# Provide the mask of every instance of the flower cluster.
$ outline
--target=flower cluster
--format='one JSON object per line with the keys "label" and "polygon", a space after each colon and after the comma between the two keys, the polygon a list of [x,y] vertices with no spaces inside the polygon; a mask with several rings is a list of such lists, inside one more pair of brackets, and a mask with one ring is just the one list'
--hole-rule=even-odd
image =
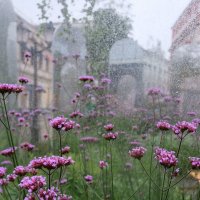
{"label": "flower cluster", "polygon": [[23,91],[24,87],[19,85],[13,84],[9,84],[3,83],[1,84],[0,85],[0,93],[3,94],[10,93],[8,94],[13,93],[19,93]]}
{"label": "flower cluster", "polygon": [[114,127],[114,125],[112,124],[108,124],[104,126],[104,129],[107,131],[112,131]]}
{"label": "flower cluster", "polygon": [[189,111],[191,112],[187,112],[187,115],[193,117],[194,117],[198,114],[195,112]]}
{"label": "flower cluster", "polygon": [[171,127],[171,125],[167,122],[163,121],[159,121],[158,123],[157,121],[157,125],[156,123],[157,128],[163,131],[166,131],[170,129]]}
{"label": "flower cluster", "polygon": [[46,185],[46,178],[42,176],[33,176],[31,177],[24,177],[21,181],[19,185],[22,188],[27,190],[29,190],[27,191],[31,193],[36,191],[40,188],[41,188]]}
{"label": "flower cluster", "polygon": [[9,183],[7,179],[5,178],[1,178],[0,181],[0,186],[5,186]]}
{"label": "flower cluster", "polygon": [[7,169],[4,167],[0,167],[0,178],[4,177],[6,173]]}
{"label": "flower cluster", "polygon": [[55,188],[53,187],[51,188],[46,190],[42,188],[39,190],[38,195],[40,198],[41,199],[45,199],[43,200],[48,199],[56,199],[58,196],[57,192],[59,191]]}
{"label": "flower cluster", "polygon": [[94,81],[94,77],[93,76],[85,75],[86,76],[81,76],[80,75],[79,80],[83,82],[88,82],[86,81],[90,82],[93,82]]}
{"label": "flower cluster", "polygon": [[15,153],[13,152],[18,148],[16,147],[12,148],[14,147],[10,147],[4,150],[0,151],[0,154],[4,156],[10,156]]}
{"label": "flower cluster", "polygon": [[20,144],[20,148],[27,151],[32,151],[34,148],[36,146],[27,142],[23,142],[25,143]]}
{"label": "flower cluster", "polygon": [[129,143],[134,146],[141,146],[141,142],[140,142],[136,140],[132,141]]}
{"label": "flower cluster", "polygon": [[117,139],[118,135],[118,133],[116,132],[109,132],[105,134],[103,134],[103,137],[107,140],[113,140]]}
{"label": "flower cluster", "polygon": [[200,158],[198,157],[189,157],[189,160],[193,169],[200,169]]}
{"label": "flower cluster", "polygon": [[19,77],[18,81],[22,84],[27,84],[29,81],[29,79],[25,77]]}
{"label": "flower cluster", "polygon": [[195,132],[197,128],[197,124],[193,122],[180,121],[182,122],[177,122],[173,127],[172,125],[172,129],[175,134],[178,135],[186,131],[189,133],[193,133]]}
{"label": "flower cluster", "polygon": [[54,129],[59,130],[68,131],[76,127],[78,125],[73,121],[63,117],[62,115],[61,117],[57,117],[50,120],[50,127],[51,125]]}
{"label": "flower cluster", "polygon": [[34,159],[30,161],[29,166],[30,167],[38,169],[44,167],[42,168],[47,168],[49,170],[58,168],[62,166],[67,166],[73,164],[74,164],[75,161],[70,157],[67,158],[58,156],[48,156],[50,157],[44,156],[46,157],[42,157],[34,158]]}
{"label": "flower cluster", "polygon": [[13,174],[20,176],[23,176],[27,174],[28,173],[30,173],[34,175],[37,174],[37,171],[33,168],[26,166],[18,166],[14,169]]}
{"label": "flower cluster", "polygon": [[[59,189],[57,189],[53,187],[49,188],[51,189],[45,189],[43,188],[39,189],[38,194],[38,195],[40,199],[41,200],[48,200],[46,199],[51,200],[72,200],[72,196],[69,196],[64,194],[60,194],[58,190]],[[27,200],[29,200],[28,198]]]}
{"label": "flower cluster", "polygon": [[110,84],[111,83],[111,79],[105,77],[101,79],[101,83],[104,84]]}
{"label": "flower cluster", "polygon": [[86,175],[84,178],[87,183],[91,184],[93,181],[93,176],[89,175]]}
{"label": "flower cluster", "polygon": [[32,56],[31,52],[27,51],[25,51],[24,54],[24,58],[28,59],[32,57]]}
{"label": "flower cluster", "polygon": [[83,117],[83,114],[79,111],[75,111],[70,114],[70,118],[74,118],[79,117],[79,118]]}
{"label": "flower cluster", "polygon": [[173,166],[176,166],[178,162],[178,160],[175,155],[175,152],[173,151],[167,151],[166,149],[160,148],[156,148],[155,151],[155,157],[158,162],[162,165],[167,168],[169,168]]}
{"label": "flower cluster", "polygon": [[22,166],[18,166],[14,169],[13,173],[16,175],[23,176],[27,174],[27,172],[28,174],[27,167]]}
{"label": "flower cluster", "polygon": [[0,163],[2,165],[12,165],[12,162],[8,160],[5,160]]}
{"label": "flower cluster", "polygon": [[129,151],[129,154],[130,156],[140,160],[144,155],[147,150],[146,148],[139,146],[141,147],[136,147]]}
{"label": "flower cluster", "polygon": [[174,99],[170,96],[165,96],[164,99],[165,102],[170,102]]}
{"label": "flower cluster", "polygon": [[91,143],[94,143],[99,141],[99,138],[90,136],[85,136],[87,137],[83,137],[79,139],[83,142]]}
{"label": "flower cluster", "polygon": [[8,176],[6,177],[9,182],[14,182],[15,180],[18,176],[15,174],[8,174],[10,175],[6,175]]}
{"label": "flower cluster", "polygon": [[65,146],[65,147],[61,149],[62,154],[65,154],[70,152],[70,147],[69,146]]}
{"label": "flower cluster", "polygon": [[198,125],[200,124],[200,119],[199,118],[195,118],[191,121],[194,123]]}
{"label": "flower cluster", "polygon": [[159,88],[150,88],[148,91],[148,95],[152,96],[160,94],[161,92]]}
{"label": "flower cluster", "polygon": [[108,165],[109,164],[105,161],[99,161],[99,167],[102,169],[106,168]]}

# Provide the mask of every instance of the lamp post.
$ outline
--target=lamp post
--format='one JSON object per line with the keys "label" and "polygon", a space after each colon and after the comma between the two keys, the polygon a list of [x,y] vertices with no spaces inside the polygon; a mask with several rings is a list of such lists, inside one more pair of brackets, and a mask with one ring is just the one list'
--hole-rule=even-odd
{"label": "lamp post", "polygon": [[38,90],[37,92],[38,84],[38,55],[39,57],[41,53],[46,50],[49,50],[51,46],[51,45],[50,41],[47,46],[39,50],[38,51],[37,42],[35,39],[33,43],[33,49],[32,47],[31,51],[33,62],[33,80],[32,95],[32,99],[29,99],[32,101],[30,105],[31,109],[33,113],[32,123],[31,130],[31,139],[33,143],[37,143],[39,140],[39,132],[38,115],[39,114],[35,113],[34,112],[38,107],[39,106],[38,101]]}
{"label": "lamp post", "polygon": [[32,104],[31,109],[33,113],[32,123],[31,128],[31,137],[32,143],[37,143],[39,140],[39,130],[38,119],[38,115],[35,113],[34,112],[38,107],[38,98],[36,88],[37,90],[38,82],[38,66],[37,59],[39,51],[37,51],[37,44],[35,40],[34,43],[34,47],[33,47],[31,52],[33,61],[34,74],[33,75],[33,100]]}

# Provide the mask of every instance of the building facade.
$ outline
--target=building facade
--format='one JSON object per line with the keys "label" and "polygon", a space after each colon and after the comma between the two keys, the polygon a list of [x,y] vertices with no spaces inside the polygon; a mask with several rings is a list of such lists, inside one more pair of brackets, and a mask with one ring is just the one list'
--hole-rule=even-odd
{"label": "building facade", "polygon": [[130,110],[144,105],[145,97],[149,88],[160,88],[164,94],[168,94],[169,90],[169,71],[168,73],[169,66],[169,62],[165,59],[159,46],[154,48],[150,50],[146,50],[141,47],[137,42],[130,38],[126,38],[116,42],[112,47],[110,51],[109,62],[109,71],[110,77],[112,81],[112,89],[117,96],[123,109],[131,111]]}
{"label": "building facade", "polygon": [[182,13],[175,23],[172,28],[172,43],[170,48],[171,58],[171,94],[181,97],[182,101],[182,110],[186,112],[187,111],[199,111],[199,107],[200,91],[199,87],[200,73],[200,28],[200,0],[192,0]]}
{"label": "building facade", "polygon": [[192,0],[188,6],[185,9],[172,27],[172,43],[170,48],[170,52],[172,56],[176,49],[185,45],[193,43],[200,43],[200,0]]}
{"label": "building facade", "polygon": [[[53,57],[50,48],[51,43],[45,39],[45,33],[39,34],[38,30],[38,26],[34,26],[18,15],[16,16],[17,26],[17,60],[18,72],[19,76],[23,76],[27,77],[30,81],[28,84],[27,89],[24,94],[19,97],[19,108],[31,108],[34,92],[33,90],[36,89],[37,93],[38,105],[42,108],[48,108],[52,106],[53,90],[52,92],[53,80]],[[31,57],[27,63],[25,56],[26,52],[31,52]],[[36,88],[33,87],[35,77],[37,80],[37,84]]]}

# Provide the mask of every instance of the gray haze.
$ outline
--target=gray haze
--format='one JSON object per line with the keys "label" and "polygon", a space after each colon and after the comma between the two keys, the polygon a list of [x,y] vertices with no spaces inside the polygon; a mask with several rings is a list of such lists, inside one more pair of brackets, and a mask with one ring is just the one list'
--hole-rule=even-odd
{"label": "gray haze", "polygon": [[[168,56],[168,50],[170,46],[171,42],[171,28],[184,9],[189,3],[192,0],[131,0],[126,0],[131,2],[132,6],[129,10],[129,15],[133,21],[133,25],[134,29],[133,34],[134,39],[138,40],[139,44],[145,48],[150,48],[157,43],[157,40],[160,40],[166,56]],[[41,0],[26,0],[28,1],[20,0],[12,0],[17,12],[18,12],[23,16],[30,21],[34,23],[39,23],[38,16],[39,12],[37,8],[36,3]],[[76,0],[77,3],[75,7],[73,7],[73,16],[77,18],[82,17],[80,12],[83,5],[83,0]],[[59,15],[59,8],[56,4],[57,0],[52,0],[54,7],[54,9],[50,12],[51,16],[51,20],[56,22],[59,21],[57,16]]]}

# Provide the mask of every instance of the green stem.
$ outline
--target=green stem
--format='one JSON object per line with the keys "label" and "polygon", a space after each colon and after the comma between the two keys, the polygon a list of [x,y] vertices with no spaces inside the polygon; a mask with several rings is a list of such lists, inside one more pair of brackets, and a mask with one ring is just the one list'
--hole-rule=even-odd
{"label": "green stem", "polygon": [[[183,140],[182,135],[183,137],[183,133],[182,133],[179,145],[176,156],[178,158],[180,152],[181,146]],[[169,191],[171,187],[172,180],[172,176],[171,175],[170,180],[168,186],[167,192],[165,200],[167,200],[168,199]],[[175,167],[175,165],[172,170],[172,173],[174,171]]]}
{"label": "green stem", "polygon": [[6,102],[5,103],[6,100],[3,95],[3,103],[5,111],[6,118],[7,122],[8,131],[11,143],[12,149],[13,147],[15,162],[17,163],[13,163],[14,165],[15,168],[18,164],[18,162],[17,158],[14,144],[13,140],[12,133],[9,120],[8,115],[7,109]]}
{"label": "green stem", "polygon": [[112,200],[114,200],[114,190],[113,177],[113,167],[112,154],[112,142],[110,142],[110,152],[111,158],[110,156],[111,162],[111,192]]}
{"label": "green stem", "polygon": [[165,183],[166,172],[166,168],[165,168],[163,180],[162,189],[161,196],[161,200],[163,199],[163,192],[165,191],[163,191]]}
{"label": "green stem", "polygon": [[12,200],[12,198],[6,186],[4,187],[8,195],[10,200]]}
{"label": "green stem", "polygon": [[160,185],[159,187],[148,173],[141,161],[140,159],[139,161],[147,176],[151,179],[152,183],[156,186],[161,190]]}
{"label": "green stem", "polygon": [[156,119],[155,106],[155,101],[153,96],[152,95],[153,107],[153,111],[154,121],[154,125],[156,121]]}
{"label": "green stem", "polygon": [[103,168],[101,171],[102,175],[101,173],[102,181],[102,188],[104,196],[104,200],[106,197],[105,186],[104,181],[104,177]]}
{"label": "green stem", "polygon": [[48,174],[48,189],[50,189],[51,185],[51,174],[49,169]]}
{"label": "green stem", "polygon": [[[151,151],[150,164],[150,177],[153,175],[152,174],[152,165],[153,151],[153,144],[152,147]],[[149,200],[151,200],[151,177],[150,179],[149,177]]]}
{"label": "green stem", "polygon": [[[62,140],[60,131],[58,131],[59,135],[59,139],[60,153],[61,158],[62,156]],[[60,183],[62,176],[62,165],[60,168],[59,180],[58,184],[60,185]]]}
{"label": "green stem", "polygon": [[164,191],[166,191],[178,184],[180,182],[189,175],[192,170],[191,170],[178,181],[169,187],[164,189]]}
{"label": "green stem", "polygon": [[97,193],[90,185],[88,185],[90,189],[92,192],[93,193],[94,193],[97,198],[101,200],[103,200]]}
{"label": "green stem", "polygon": [[[3,120],[1,120],[1,122],[4,126],[6,130],[6,133],[8,141],[10,148],[12,146],[11,143],[11,142],[9,134],[7,125],[3,122]],[[6,122],[3,106],[4,108],[2,101],[2,99],[0,99],[2,109],[3,117]]]}
{"label": "green stem", "polygon": [[147,182],[148,178],[147,178],[136,190],[128,199],[129,200],[136,194],[143,185]]}

